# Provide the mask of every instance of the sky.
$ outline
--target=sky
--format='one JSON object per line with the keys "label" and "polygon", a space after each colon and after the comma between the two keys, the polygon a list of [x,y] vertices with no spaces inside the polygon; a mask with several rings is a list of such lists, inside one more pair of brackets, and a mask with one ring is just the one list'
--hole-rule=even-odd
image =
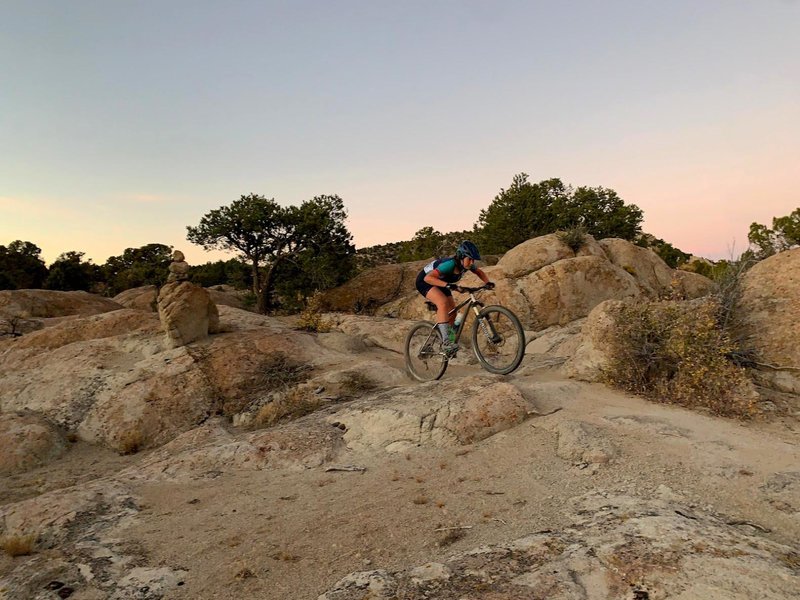
{"label": "sky", "polygon": [[800,205],[800,0],[479,0],[294,0],[290,1],[128,0],[0,0],[0,245],[19,239],[35,242],[48,264],[64,251],[79,250],[98,264],[130,247],[162,242],[183,251],[192,265],[232,255],[206,251],[186,241],[186,227],[197,225],[205,213],[253,192],[289,206],[322,194],[339,194],[348,210],[348,225],[357,247],[408,239],[426,225],[443,232],[470,229],[495,196],[523,171],[534,181],[557,177],[570,185],[607,187],[644,211],[643,229],[687,252],[710,258],[730,258],[746,248],[749,224],[769,224]]}

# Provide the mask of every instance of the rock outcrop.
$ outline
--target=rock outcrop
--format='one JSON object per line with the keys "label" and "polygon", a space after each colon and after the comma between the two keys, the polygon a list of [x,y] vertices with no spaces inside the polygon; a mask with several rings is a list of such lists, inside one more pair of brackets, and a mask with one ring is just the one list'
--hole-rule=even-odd
{"label": "rock outcrop", "polygon": [[[484,271],[496,285],[495,291],[480,294],[485,304],[500,304],[514,311],[527,329],[540,330],[553,325],[563,325],[587,316],[595,306],[608,299],[622,300],[640,298],[654,300],[664,296],[694,298],[708,294],[713,282],[700,275],[672,270],[653,251],[620,239],[595,240],[587,235],[584,243],[576,252],[564,243],[557,234],[549,234],[529,240],[511,249],[493,266],[484,267]],[[371,313],[381,316],[420,320],[430,319],[425,303],[414,288],[413,278],[426,261],[386,266],[366,271],[349,283],[326,294],[327,306],[334,310],[349,312],[369,304]],[[463,285],[476,286],[481,282],[467,275]]]}
{"label": "rock outcrop", "polygon": [[70,316],[85,316],[119,310],[122,306],[110,299],[99,296],[82,291],[64,291],[42,290],[10,290],[0,291],[0,316],[4,317],[8,316],[19,315],[29,318],[52,318]]}
{"label": "rock outcrop", "polygon": [[5,336],[16,337],[35,331],[52,324],[79,316],[87,316],[121,309],[123,306],[109,299],[82,291],[68,291],[38,290],[8,290],[0,291],[0,339]]}
{"label": "rock outcrop", "polygon": [[597,256],[603,258],[607,258],[603,249],[593,237],[587,235],[585,244],[579,249],[577,253],[564,243],[557,234],[547,234],[526,241],[511,249],[498,261],[497,266],[501,267],[508,278],[520,278],[558,261],[579,256]]}
{"label": "rock outcrop", "polygon": [[334,413],[328,420],[345,429],[344,440],[349,448],[359,450],[370,448],[396,453],[420,445],[440,447],[474,443],[521,423],[529,415],[531,408],[518,389],[511,384],[500,382],[493,383],[484,376],[475,376],[443,385],[437,382],[425,384],[410,390],[394,390],[382,393]]}
{"label": "rock outcrop", "polygon": [[745,332],[760,357],[759,361],[779,368],[759,371],[759,376],[771,386],[786,392],[800,393],[800,248],[779,253],[760,262],[745,273],[742,282],[741,313],[743,317]]}
{"label": "rock outcrop", "polygon": [[615,319],[614,314],[622,305],[621,301],[609,300],[600,304],[591,311],[580,332],[577,345],[572,356],[570,356],[563,366],[561,371],[567,376],[586,381],[599,381],[609,363],[608,346],[608,339],[613,335],[615,327]]}
{"label": "rock outcrop", "polygon": [[644,501],[630,496],[615,496],[600,492],[581,497],[572,508],[575,524],[562,530],[534,533],[507,543],[480,547],[442,560],[397,571],[378,569],[349,574],[318,600],[354,600],[367,597],[379,600],[398,598],[491,598],[495,600],[516,600],[524,598],[557,598],[563,600],[675,598],[685,600],[697,598],[718,599],[724,598],[778,600],[798,598],[797,555],[794,549],[732,526],[715,517],[667,500]]}
{"label": "rock outcrop", "polygon": [[[319,343],[317,336],[296,331],[280,320],[223,306],[223,325],[229,333],[164,351],[158,318],[151,312],[127,309],[67,321],[0,344],[0,413],[28,410],[38,413],[68,433],[74,433],[84,441],[103,444],[122,452],[159,446],[219,413],[231,418],[259,398],[281,386],[285,373],[269,371],[281,368],[283,357],[299,365],[326,367],[326,374],[361,368],[373,371],[376,367],[367,360],[354,361],[343,340]],[[386,334],[405,336],[405,329],[393,321]],[[385,381],[395,382],[401,375],[392,373]],[[350,345],[365,341],[357,335]]]}
{"label": "rock outcrop", "polygon": [[414,289],[415,279],[419,271],[428,261],[418,261],[407,263],[384,265],[366,270],[340,287],[324,292],[322,301],[326,310],[337,312],[350,312],[372,314],[381,306],[406,295],[408,291]]}
{"label": "rock outcrop", "polygon": [[169,269],[168,281],[159,291],[157,302],[159,316],[166,333],[165,344],[167,348],[176,348],[205,338],[211,333],[217,333],[219,329],[219,316],[217,308],[206,289],[188,282],[188,265],[184,260],[184,255],[179,251],[175,251]]}
{"label": "rock outcrop", "polygon": [[0,507],[0,525],[4,534],[11,537],[34,536],[37,549],[46,551],[19,558],[0,578],[0,598],[111,598],[120,600],[131,598],[154,600],[163,598],[168,591],[177,590],[183,583],[187,571],[163,566],[146,567],[146,558],[142,549],[128,543],[125,530],[141,512],[137,500],[119,481],[97,480],[89,484],[54,491],[20,502]]}
{"label": "rock outcrop", "polygon": [[531,313],[529,321],[537,329],[543,329],[551,325],[565,325],[573,320],[587,316],[594,307],[607,299],[633,299],[642,295],[635,279],[625,271],[616,267],[605,259],[595,256],[584,256],[556,262],[541,269],[519,281],[517,285],[528,301]]}
{"label": "rock outcrop", "polygon": [[158,312],[166,334],[165,344],[167,348],[176,348],[206,338],[211,333],[219,332],[219,316],[217,308],[206,290],[187,281],[167,282],[160,290],[158,298]]}
{"label": "rock outcrop", "polygon": [[12,413],[0,413],[0,475],[7,475],[25,471],[43,465],[60,456],[66,451],[66,440],[56,427],[40,416],[32,413]]}
{"label": "rock outcrop", "polygon": [[127,308],[153,312],[157,312],[157,302],[158,288],[154,285],[147,285],[126,290],[115,296],[112,300]]}

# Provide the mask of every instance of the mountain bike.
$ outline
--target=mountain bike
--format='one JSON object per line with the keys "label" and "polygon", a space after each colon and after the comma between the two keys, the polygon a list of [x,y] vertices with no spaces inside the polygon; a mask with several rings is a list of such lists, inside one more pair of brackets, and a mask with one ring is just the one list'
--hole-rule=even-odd
{"label": "mountain bike", "polygon": [[[464,329],[469,313],[474,314],[471,337],[474,354],[484,369],[494,374],[510,374],[521,364],[525,350],[525,340],[524,331],[518,317],[507,308],[497,305],[484,306],[474,295],[487,287],[470,288],[461,286],[457,290],[469,294],[468,298],[449,312],[450,315],[456,313],[455,330],[455,343],[459,340]],[[442,377],[450,361],[458,351],[447,353],[442,348],[443,342],[435,323],[419,322],[414,325],[406,336],[405,345],[405,361],[407,371],[411,377],[419,381],[432,381]],[[429,307],[435,310],[435,304],[426,301]],[[458,312],[462,307],[466,307],[463,313]]]}

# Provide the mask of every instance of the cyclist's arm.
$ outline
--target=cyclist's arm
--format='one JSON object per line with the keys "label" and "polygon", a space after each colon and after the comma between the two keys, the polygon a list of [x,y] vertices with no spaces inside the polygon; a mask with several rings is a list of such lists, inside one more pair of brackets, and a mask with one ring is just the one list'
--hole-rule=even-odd
{"label": "cyclist's arm", "polygon": [[437,287],[447,287],[448,283],[441,279],[441,275],[438,269],[434,269],[424,277],[424,281],[430,285]]}
{"label": "cyclist's arm", "polygon": [[472,272],[477,276],[485,283],[489,283],[489,279],[485,272],[479,268],[476,267]]}

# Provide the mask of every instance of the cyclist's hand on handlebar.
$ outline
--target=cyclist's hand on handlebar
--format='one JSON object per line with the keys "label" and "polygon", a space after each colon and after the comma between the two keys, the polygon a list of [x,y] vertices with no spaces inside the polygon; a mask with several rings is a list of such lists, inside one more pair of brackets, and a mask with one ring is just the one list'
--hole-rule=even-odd
{"label": "cyclist's hand on handlebar", "polygon": [[491,290],[495,288],[495,283],[490,281],[488,282],[486,282],[484,286],[486,290]]}
{"label": "cyclist's hand on handlebar", "polygon": [[462,292],[462,287],[457,284],[453,283],[449,283],[447,286],[449,289],[458,292]]}

